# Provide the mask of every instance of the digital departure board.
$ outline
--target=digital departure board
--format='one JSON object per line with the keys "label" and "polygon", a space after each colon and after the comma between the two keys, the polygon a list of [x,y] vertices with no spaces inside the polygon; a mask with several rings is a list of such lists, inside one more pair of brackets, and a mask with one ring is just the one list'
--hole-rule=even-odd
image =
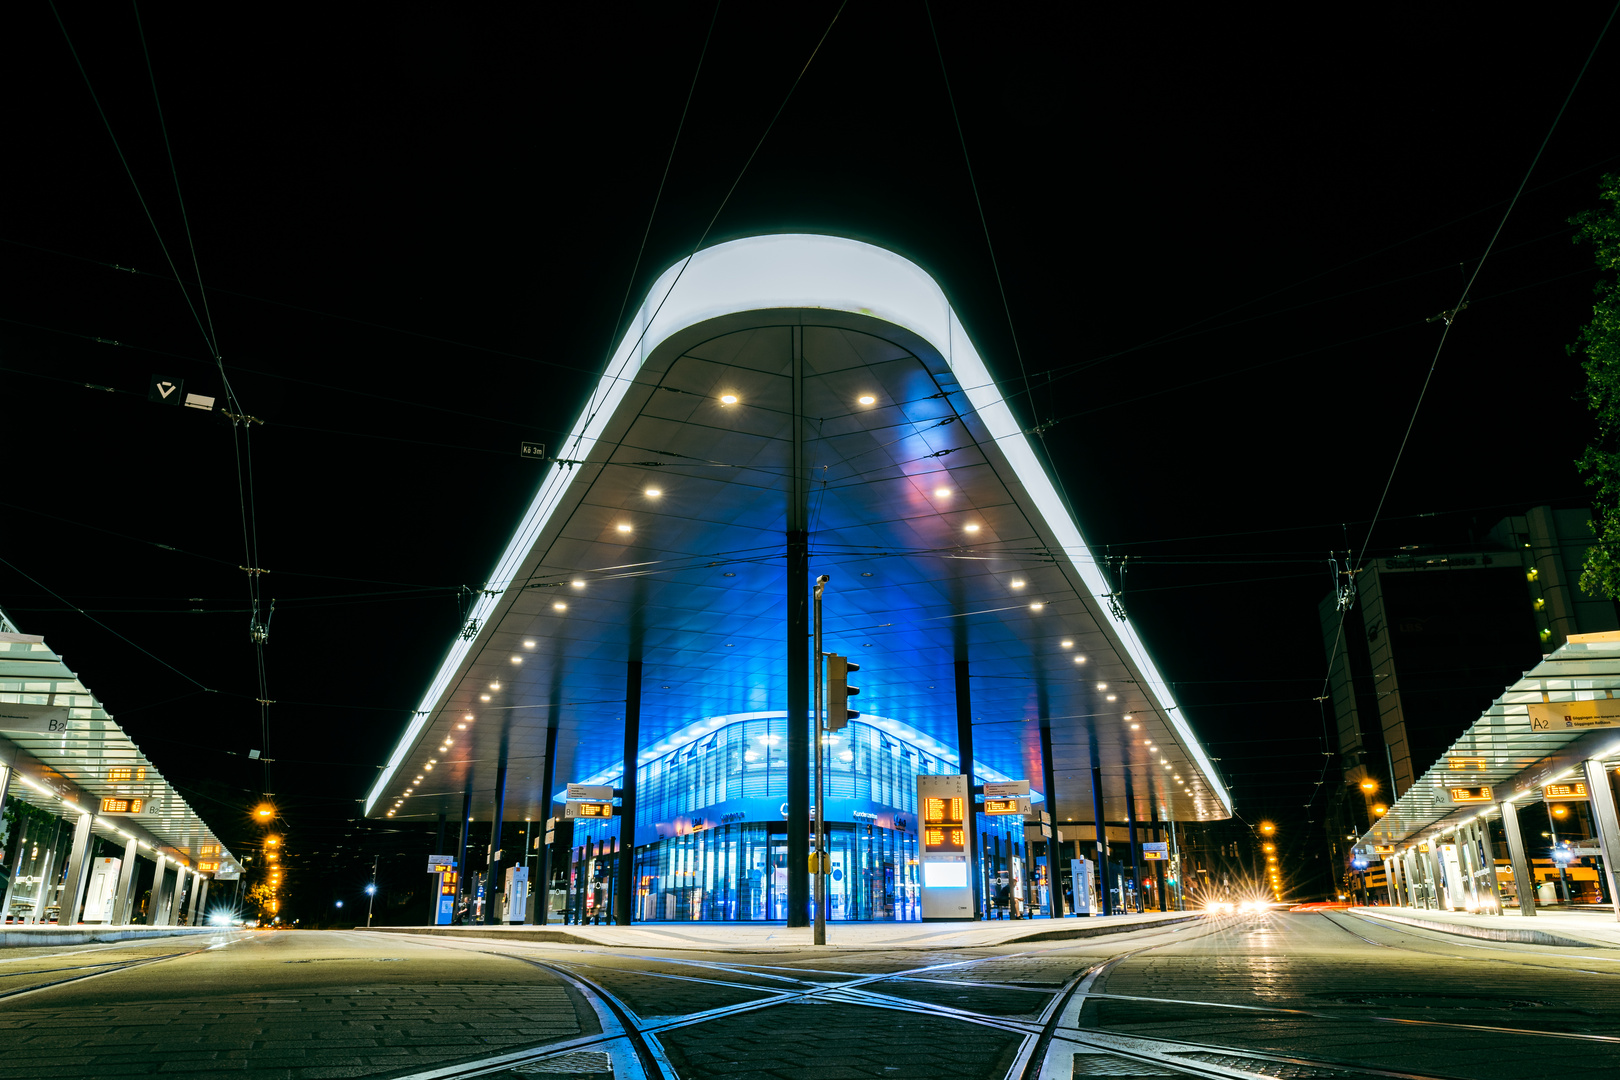
{"label": "digital departure board", "polygon": [[1453,803],[1465,803],[1488,802],[1492,801],[1492,789],[1488,787],[1456,787],[1448,789]]}
{"label": "digital departure board", "polygon": [[1020,798],[1013,798],[995,799],[987,798],[983,805],[983,812],[987,815],[998,815],[1017,814],[1022,812],[1022,804]]}
{"label": "digital departure board", "polygon": [[1587,799],[1589,795],[1587,787],[1584,781],[1564,782],[1546,784],[1544,788],[1544,798],[1551,800],[1574,800]]}
{"label": "digital departure board", "polygon": [[612,818],[614,809],[612,803],[600,802],[569,802],[566,807],[567,815],[576,818]]}
{"label": "digital departure board", "polygon": [[142,813],[145,805],[145,800],[141,798],[117,797],[103,797],[101,801],[101,814],[138,815]]}

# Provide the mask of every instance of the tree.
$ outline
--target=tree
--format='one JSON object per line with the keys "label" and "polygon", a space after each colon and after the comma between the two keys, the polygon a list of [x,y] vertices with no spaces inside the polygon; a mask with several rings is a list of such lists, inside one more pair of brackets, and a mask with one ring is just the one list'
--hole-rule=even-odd
{"label": "tree", "polygon": [[[1620,598],[1620,280],[1605,277],[1596,283],[1593,316],[1569,348],[1570,355],[1584,354],[1583,367],[1587,376],[1586,397],[1595,422],[1596,433],[1577,463],[1587,485],[1595,490],[1592,522],[1597,541],[1588,549],[1579,586],[1589,594]],[[1600,273],[1620,273],[1620,174],[1605,174],[1600,181],[1600,198],[1610,206],[1587,210],[1569,220],[1578,227],[1574,242],[1591,242]]]}

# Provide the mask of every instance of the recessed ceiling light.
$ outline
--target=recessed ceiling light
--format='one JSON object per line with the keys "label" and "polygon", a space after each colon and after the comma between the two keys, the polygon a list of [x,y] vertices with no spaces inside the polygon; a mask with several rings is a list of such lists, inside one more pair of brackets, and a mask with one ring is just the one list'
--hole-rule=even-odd
{"label": "recessed ceiling light", "polygon": [[489,694],[480,694],[480,700],[484,702],[488,702],[492,699]]}
{"label": "recessed ceiling light", "polygon": [[861,395],[858,399],[859,403],[865,405],[870,405],[875,403],[875,396],[869,394],[865,395]]}
{"label": "recessed ceiling light", "polygon": [[1032,602],[1029,606],[1030,610],[1039,611],[1044,609],[1044,602]]}
{"label": "recessed ceiling light", "polygon": [[514,664],[520,664],[524,661],[521,656],[514,655],[510,657],[510,662]]}
{"label": "recessed ceiling light", "polygon": [[1088,658],[1082,655],[1077,655],[1074,659],[1074,664],[1085,664]]}
{"label": "recessed ceiling light", "polygon": [[1072,640],[1067,639],[1060,641],[1060,646],[1065,649],[1072,648],[1074,644]]}
{"label": "recessed ceiling light", "polygon": [[1105,696],[1107,701],[1112,702],[1117,700],[1117,695],[1113,694],[1109,694]]}
{"label": "recessed ceiling light", "polygon": [[873,643],[863,643],[863,647],[873,647]]}
{"label": "recessed ceiling light", "polygon": [[432,763],[428,763],[423,766],[425,771],[431,771],[433,767]]}
{"label": "recessed ceiling light", "polygon": [[534,648],[536,645],[536,641],[530,639],[523,641],[523,646],[526,648]]}
{"label": "recessed ceiling light", "polygon": [[465,722],[462,723],[458,723],[457,728],[459,730],[465,730],[467,726]]}
{"label": "recessed ceiling light", "polygon": [[733,578],[737,575],[733,572],[724,572],[723,576],[730,578]]}
{"label": "recessed ceiling light", "polygon": [[1140,725],[1133,722],[1130,726],[1130,730],[1139,730]]}
{"label": "recessed ceiling light", "polygon": [[734,647],[734,643],[726,643],[725,647]]}
{"label": "recessed ceiling light", "polygon": [[1026,582],[1021,579],[1013,579],[1010,583],[1011,587],[1016,589],[1025,587]]}
{"label": "recessed ceiling light", "polygon": [[936,498],[946,498],[950,497],[951,493],[949,489],[941,487],[942,488],[936,488],[933,493]]}
{"label": "recessed ceiling light", "polygon": [[662,495],[661,489],[654,487],[650,487],[644,490],[644,493],[647,497],[656,498]]}
{"label": "recessed ceiling light", "polygon": [[862,572],[860,576],[868,578],[874,575],[870,572]]}
{"label": "recessed ceiling light", "polygon": [[586,583],[583,579],[575,579],[570,582],[571,587],[576,588],[576,589],[585,587]]}
{"label": "recessed ceiling light", "polygon": [[501,683],[497,680],[491,682],[489,685],[489,689],[493,691],[497,691],[501,689]]}
{"label": "recessed ceiling light", "polygon": [[1123,719],[1130,722],[1134,718],[1132,714],[1128,713],[1124,715]]}
{"label": "recessed ceiling light", "polygon": [[1096,689],[1099,691],[1106,691],[1108,688],[1108,684],[1105,682],[1098,682],[1096,685]]}
{"label": "recessed ceiling light", "polygon": [[554,603],[553,606],[554,610],[559,611],[565,611],[567,608],[567,604],[559,601]]}
{"label": "recessed ceiling light", "polygon": [[623,533],[629,533],[632,529],[631,525],[627,523],[621,523],[616,526],[618,532]]}
{"label": "recessed ceiling light", "polygon": [[737,396],[733,394],[723,394],[720,399],[723,404],[735,404],[738,400]]}
{"label": "recessed ceiling light", "polygon": [[969,524],[964,527],[966,532],[973,533],[979,531],[980,526],[976,524]]}

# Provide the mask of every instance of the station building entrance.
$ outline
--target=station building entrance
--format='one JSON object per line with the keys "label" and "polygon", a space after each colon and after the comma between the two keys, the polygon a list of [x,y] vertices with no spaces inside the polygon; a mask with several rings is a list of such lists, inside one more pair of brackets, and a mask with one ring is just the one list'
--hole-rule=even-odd
{"label": "station building entrance", "polygon": [[[770,712],[719,718],[697,725],[703,733],[642,763],[638,771],[632,911],[638,921],[780,921],[788,918],[788,862],[786,713]],[[854,721],[828,741],[824,767],[829,862],[827,919],[915,921],[921,917],[916,815],[916,776],[958,771],[956,761],[907,737],[903,725],[872,717],[873,722]],[[589,922],[612,908],[619,822],[609,820],[576,821],[569,864],[553,903],[563,917]],[[1023,849],[1023,821],[980,816],[980,833],[987,850],[980,866],[995,868],[998,853]],[[980,894],[993,896],[994,882],[985,882]]]}

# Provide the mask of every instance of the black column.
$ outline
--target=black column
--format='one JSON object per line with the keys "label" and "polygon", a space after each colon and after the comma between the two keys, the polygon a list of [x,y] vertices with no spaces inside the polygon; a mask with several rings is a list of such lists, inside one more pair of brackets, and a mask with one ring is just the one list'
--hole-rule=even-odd
{"label": "black column", "polygon": [[973,772],[974,752],[972,725],[972,707],[968,660],[956,660],[955,665],[955,693],[960,767],[967,780],[969,792],[965,816],[967,832],[966,848],[972,861],[968,869],[969,878],[973,885],[973,920],[979,920],[983,902],[976,802],[971,790],[975,784]]}
{"label": "black column", "polygon": [[1110,898],[1107,846],[1101,769],[1097,761],[1097,751],[1093,743],[1092,781],[1097,857],[1097,869],[1100,903],[1103,915],[1112,915],[1112,906]]}
{"label": "black column", "polygon": [[1049,719],[1042,715],[1039,729],[1042,760],[1044,804],[1052,819],[1052,836],[1047,838],[1043,835],[1047,861],[1047,872],[1052,918],[1059,918],[1065,915],[1057,849],[1057,823],[1060,819],[1058,814],[1053,761],[1051,732]]}
{"label": "black column", "polygon": [[627,665],[623,747],[624,773],[621,783],[621,806],[619,820],[619,852],[616,866],[617,882],[614,892],[614,921],[616,925],[628,926],[632,923],[634,887],[634,846],[640,711],[642,691],[642,660],[628,660]]}
{"label": "black column", "polygon": [[[1128,766],[1125,776],[1125,788],[1129,850],[1130,882],[1139,900],[1141,895],[1141,883],[1138,876],[1138,848],[1132,776]],[[1122,904],[1128,903],[1126,897],[1122,895],[1121,900]]]}
{"label": "black column", "polygon": [[486,874],[484,916],[482,921],[486,924],[497,924],[500,920],[495,899],[500,879],[502,843],[501,838],[504,822],[504,805],[507,775],[507,750],[504,734],[497,766],[489,860]]}
{"label": "black column", "polygon": [[438,814],[436,839],[433,851],[434,854],[439,855],[445,854],[444,850],[444,846],[446,826],[446,815],[442,812]]}
{"label": "black column", "polygon": [[802,328],[790,328],[792,353],[792,473],[787,511],[786,554],[786,619],[788,791],[787,844],[788,899],[787,926],[800,927],[809,926],[810,880],[809,876],[810,788],[811,759],[810,740],[810,636],[808,542],[806,505],[808,488],[803,441],[804,361],[802,351]]}
{"label": "black column", "polygon": [[553,790],[555,777],[556,747],[559,720],[558,709],[555,705],[549,711],[550,715],[547,729],[547,744],[543,762],[541,792],[543,811],[541,855],[538,867],[538,881],[531,883],[531,888],[538,890],[537,901],[539,908],[536,921],[540,925],[546,925],[549,920],[549,909],[551,858],[554,832],[552,821],[554,816]]}
{"label": "black column", "polygon": [[[1160,912],[1168,911],[1165,868],[1168,857],[1168,843],[1163,859],[1154,863],[1155,882]],[[1154,842],[1162,842],[1167,838],[1159,818],[1157,800],[1150,802],[1152,826],[1152,834]]]}
{"label": "black column", "polygon": [[471,881],[467,867],[467,856],[472,804],[472,780],[470,770],[465,780],[464,795],[460,824],[460,837],[456,868],[458,883],[456,901],[459,906],[461,891],[470,889]]}

